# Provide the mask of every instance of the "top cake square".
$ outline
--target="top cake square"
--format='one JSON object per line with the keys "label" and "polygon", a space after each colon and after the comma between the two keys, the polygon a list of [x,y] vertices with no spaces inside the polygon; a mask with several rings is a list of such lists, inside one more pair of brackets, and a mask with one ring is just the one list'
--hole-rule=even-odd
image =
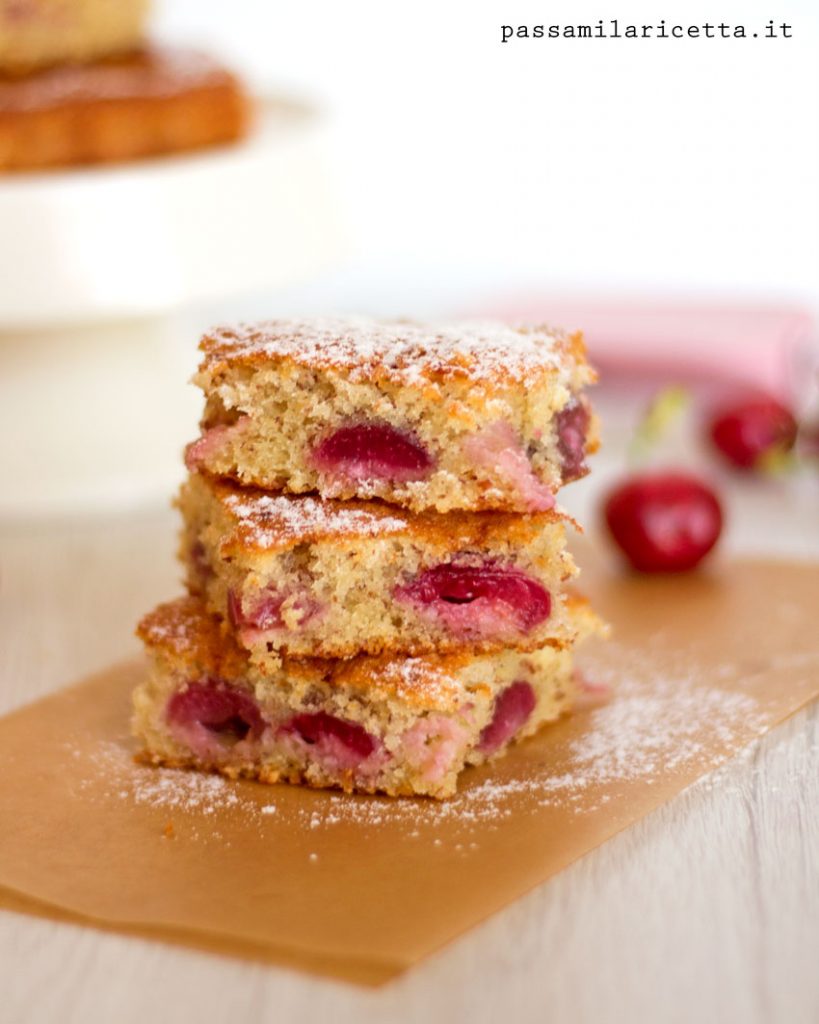
{"label": "top cake square", "polygon": [[294,493],[317,492],[324,498],[376,498],[417,511],[488,510],[531,512],[551,509],[558,487],[587,473],[585,455],[596,447],[596,426],[581,389],[595,379],[580,336],[540,327],[513,328],[499,323],[425,325],[411,322],[321,318],[271,321],[215,329],[202,339],[203,359],[195,380],[207,397],[201,437],[187,448],[187,467],[255,486]]}

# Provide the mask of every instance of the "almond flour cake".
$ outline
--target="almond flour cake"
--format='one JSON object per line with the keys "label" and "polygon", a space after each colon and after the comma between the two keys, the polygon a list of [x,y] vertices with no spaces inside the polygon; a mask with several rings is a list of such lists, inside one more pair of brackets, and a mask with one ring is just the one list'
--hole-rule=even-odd
{"label": "almond flour cake", "polygon": [[187,467],[255,486],[338,499],[379,499],[417,511],[486,510],[541,512],[553,508],[558,487],[586,473],[586,455],[596,447],[596,426],[581,390],[593,380],[581,337],[541,327],[512,328],[498,323],[443,325],[326,318],[272,321],[217,329],[202,339],[203,359],[195,380],[207,397],[201,437],[187,448]]}
{"label": "almond flour cake", "polygon": [[409,513],[379,502],[343,502],[259,491],[193,474],[182,490],[179,502],[185,524],[182,547],[189,591],[202,594],[210,611],[218,614],[257,666],[272,668],[281,652],[294,656],[349,657],[356,654],[445,652],[461,648],[489,650],[503,646],[534,648],[548,642],[566,646],[574,637],[565,606],[564,582],[576,572],[566,548],[564,518],[554,511],[524,516],[502,513]]}
{"label": "almond flour cake", "polygon": [[153,47],[87,64],[68,64],[52,67],[21,77],[0,75],[0,171],[28,170],[123,161],[202,148],[236,141],[247,131],[248,103],[239,81],[227,70],[207,56],[194,51]]}
{"label": "almond flour cake", "polygon": [[[362,792],[445,797],[455,793],[457,779],[464,767],[502,755],[510,744],[528,736],[569,708],[572,691],[571,652],[548,646],[526,653],[509,650],[480,655],[469,652],[411,658],[360,656],[349,660],[285,659],[273,673],[260,672],[195,596],[160,606],[143,619],[137,631],[150,656],[150,675],[134,694],[133,732],[144,745],[142,759],[160,765],[195,768],[269,783],[284,781]],[[595,629],[594,618],[581,601],[573,609],[582,632]]]}

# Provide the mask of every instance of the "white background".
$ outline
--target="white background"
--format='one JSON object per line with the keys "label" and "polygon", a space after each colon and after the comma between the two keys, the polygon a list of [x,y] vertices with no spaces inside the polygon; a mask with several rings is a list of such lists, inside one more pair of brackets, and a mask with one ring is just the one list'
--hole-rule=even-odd
{"label": "white background", "polygon": [[[359,261],[375,276],[404,273],[435,282],[444,271],[452,279],[518,284],[527,281],[563,289],[732,295],[805,300],[819,308],[819,60],[819,5],[813,0],[646,2],[642,0],[541,0],[537,2],[438,0],[392,3],[375,0],[230,0],[157,0],[155,31],[160,37],[195,40],[217,49],[253,79],[320,98],[332,114],[336,165]],[[793,24],[793,39],[529,40],[500,45],[501,23],[589,23],[616,16],[621,22],[744,23],[752,32],[772,19]]]}

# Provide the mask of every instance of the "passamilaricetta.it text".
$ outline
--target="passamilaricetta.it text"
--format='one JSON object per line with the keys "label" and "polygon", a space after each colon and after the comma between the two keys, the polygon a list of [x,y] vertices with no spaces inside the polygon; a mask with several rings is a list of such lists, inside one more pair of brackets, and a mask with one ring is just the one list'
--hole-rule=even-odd
{"label": "passamilaricetta.it text", "polygon": [[748,38],[792,38],[792,25],[770,21],[763,26],[752,27],[722,23],[689,24],[669,23],[663,19],[655,24],[641,25],[622,23],[617,18],[586,25],[573,24],[553,25],[501,25],[501,42],[507,43],[515,39],[576,39],[580,38],[593,39],[621,38],[642,39],[721,38],[725,39]]}

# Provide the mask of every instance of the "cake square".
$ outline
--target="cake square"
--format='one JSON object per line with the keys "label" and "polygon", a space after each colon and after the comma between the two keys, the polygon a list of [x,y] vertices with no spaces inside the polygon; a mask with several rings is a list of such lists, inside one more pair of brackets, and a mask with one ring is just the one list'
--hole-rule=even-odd
{"label": "cake square", "polygon": [[513,328],[499,323],[429,325],[361,318],[268,321],[213,330],[202,339],[203,359],[195,380],[207,397],[201,437],[187,449],[187,467],[258,487],[295,493],[316,492],[325,498],[370,500],[376,498],[417,511],[488,510],[540,512],[553,508],[558,487],[587,473],[586,455],[597,446],[596,424],[582,389],[594,379],[580,336],[540,327]]}
{"label": "cake square", "polygon": [[[546,645],[529,653],[507,649],[489,654],[460,653],[412,658],[359,656],[348,660],[286,659],[271,674],[259,671],[197,597],[187,597],[159,607],[143,619],[138,630],[152,662],[148,678],[134,693],[133,731],[143,744],[143,759],[151,763],[210,771],[267,782],[287,781],[359,792],[446,797],[455,792],[458,775],[466,766],[501,756],[511,743],[523,739],[568,710],[573,689],[571,651]],[[575,601],[574,610],[581,633],[596,629],[596,620],[583,602]]]}
{"label": "cake square", "polygon": [[507,513],[413,513],[379,502],[345,502],[264,492],[194,473],[182,488],[179,502],[185,524],[181,554],[187,568],[188,590],[199,594],[260,668],[273,668],[283,653],[296,657],[349,657],[359,654],[447,652],[465,648],[487,651],[507,646],[530,650],[548,643],[564,647],[575,638],[563,586],[577,571],[566,547],[565,517],[554,511],[524,516]]}

